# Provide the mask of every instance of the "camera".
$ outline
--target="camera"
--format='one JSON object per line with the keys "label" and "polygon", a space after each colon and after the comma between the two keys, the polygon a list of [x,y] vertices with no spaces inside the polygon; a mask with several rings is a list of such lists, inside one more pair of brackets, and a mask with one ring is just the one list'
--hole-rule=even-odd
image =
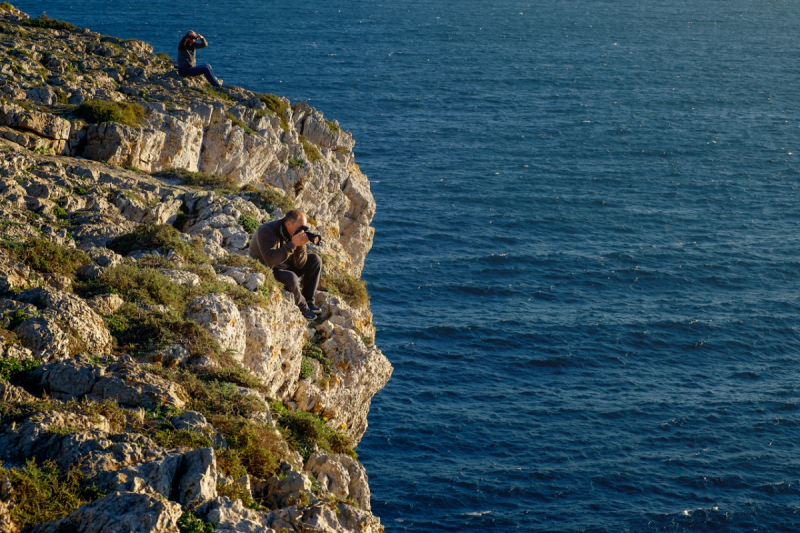
{"label": "camera", "polygon": [[302,226],[293,234],[295,235],[303,230],[308,237],[311,244],[320,245],[322,244],[322,236],[318,234],[311,232],[309,226]]}

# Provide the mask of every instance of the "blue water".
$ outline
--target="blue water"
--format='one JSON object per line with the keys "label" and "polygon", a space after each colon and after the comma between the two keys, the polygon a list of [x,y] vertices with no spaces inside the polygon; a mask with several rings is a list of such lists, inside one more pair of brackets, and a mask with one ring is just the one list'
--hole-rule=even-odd
{"label": "blue water", "polygon": [[775,1],[510,1],[335,0],[327,3],[276,1],[166,2],[25,0],[17,5],[114,35],[144,39],[171,53],[180,35],[191,27],[210,38],[211,47],[199,53],[226,82],[310,102],[355,134],[357,160],[371,179],[378,207],[375,244],[365,268],[378,330],[377,342],[396,367],[392,381],[373,401],[369,429],[359,448],[373,490],[373,509],[391,532],[454,531],[800,531],[800,203],[797,189],[800,182],[800,4]]}

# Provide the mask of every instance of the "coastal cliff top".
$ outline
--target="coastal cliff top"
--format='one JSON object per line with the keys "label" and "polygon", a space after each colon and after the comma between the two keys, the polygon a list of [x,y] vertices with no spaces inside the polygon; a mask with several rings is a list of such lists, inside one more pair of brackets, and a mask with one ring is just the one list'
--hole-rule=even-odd
{"label": "coastal cliff top", "polygon": [[[0,531],[261,531],[380,532],[380,520],[371,514],[368,478],[354,450],[367,428],[370,400],[390,379],[392,366],[374,343],[375,332],[365,285],[359,278],[374,233],[370,225],[375,208],[368,181],[354,162],[352,136],[308,105],[235,87],[213,89],[202,79],[181,79],[168,56],[154,55],[148,43],[105,36],[42,16],[34,19],[3,2],[0,11],[0,377]],[[248,256],[249,239],[256,227],[294,207],[304,209],[325,242],[313,249],[324,261],[323,287],[314,300],[323,310],[316,322],[307,322],[268,268]]]}

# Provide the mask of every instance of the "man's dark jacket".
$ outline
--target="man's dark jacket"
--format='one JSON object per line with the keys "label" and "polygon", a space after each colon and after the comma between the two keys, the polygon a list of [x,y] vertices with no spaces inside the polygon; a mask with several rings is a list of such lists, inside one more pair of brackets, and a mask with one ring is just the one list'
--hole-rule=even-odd
{"label": "man's dark jacket", "polygon": [[292,243],[284,224],[285,219],[268,222],[259,226],[252,238],[249,250],[251,256],[269,267],[286,268],[301,268],[306,265],[307,257],[305,246],[296,246]]}

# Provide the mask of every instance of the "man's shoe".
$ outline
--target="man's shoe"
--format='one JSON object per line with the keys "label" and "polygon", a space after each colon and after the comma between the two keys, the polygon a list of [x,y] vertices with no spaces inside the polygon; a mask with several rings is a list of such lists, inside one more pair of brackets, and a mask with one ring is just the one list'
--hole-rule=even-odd
{"label": "man's shoe", "polygon": [[322,313],[322,309],[318,306],[312,303],[308,303],[307,305],[309,309],[318,315]]}
{"label": "man's shoe", "polygon": [[301,311],[304,318],[305,318],[310,321],[313,321],[317,319],[317,315],[310,309],[306,309],[306,310]]}

